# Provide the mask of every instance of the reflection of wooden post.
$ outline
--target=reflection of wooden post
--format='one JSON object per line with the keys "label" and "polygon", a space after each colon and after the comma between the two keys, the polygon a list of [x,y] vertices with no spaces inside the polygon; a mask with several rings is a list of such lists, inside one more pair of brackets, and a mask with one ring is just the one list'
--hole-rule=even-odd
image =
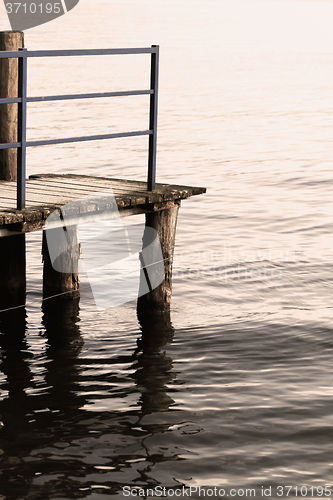
{"label": "reflection of wooden post", "polygon": [[49,300],[44,300],[42,304],[43,317],[42,322],[45,327],[45,334],[49,342],[49,349],[62,349],[67,350],[67,354],[71,353],[74,357],[76,351],[79,351],[83,344],[80,334],[78,323],[79,323],[79,299],[78,297],[72,300],[62,300],[60,296]]}
{"label": "reflection of wooden post", "polygon": [[[165,269],[165,278],[163,282],[153,290],[138,299],[137,307],[139,320],[146,315],[150,313],[166,311],[170,308],[172,292],[172,267],[175,239],[177,219],[179,208],[179,204],[175,203],[173,207],[154,212],[150,212],[146,214],[146,226],[151,227],[157,231],[161,246]],[[144,233],[143,240],[143,246],[145,246],[145,240],[147,236]],[[157,261],[153,258],[151,258],[151,262]]]}
{"label": "reflection of wooden post", "polygon": [[[18,59],[0,59],[0,98],[14,98],[18,96]],[[13,143],[17,142],[18,108],[18,104],[12,103],[10,104],[0,104],[0,143]],[[13,181],[17,180],[17,149],[0,150],[0,179],[4,180]],[[0,33],[0,51],[16,51],[20,48],[24,48],[24,33],[20,31],[6,31]]]}
{"label": "reflection of wooden post", "polygon": [[[49,300],[44,300],[42,306],[43,315],[42,322],[45,328],[45,333],[43,334],[47,340],[45,354],[45,382],[50,389],[47,394],[43,395],[45,405],[51,409],[62,408],[63,416],[62,414],[63,421],[70,422],[73,417],[88,401],[82,393],[80,396],[79,383],[80,378],[78,357],[82,349],[84,342],[80,334],[79,323],[79,297],[72,300],[63,300],[60,298],[54,298]],[[39,428],[43,430],[43,421],[39,421]]]}
{"label": "reflection of wooden post", "polygon": [[[46,231],[43,232],[43,237],[42,252],[44,265],[43,274],[43,297],[45,298],[57,295],[64,299],[73,299],[79,297],[79,287],[78,262],[80,254],[78,241],[77,226],[66,227],[66,247],[57,249],[58,258],[56,267],[59,269],[72,269],[74,272],[65,273],[55,270],[52,264],[49,253],[46,235]],[[47,231],[55,231],[58,229],[49,229]],[[57,240],[53,239],[55,245]]]}
{"label": "reflection of wooden post", "polygon": [[[172,370],[173,367],[172,360],[164,351],[163,347],[169,344],[173,341],[174,333],[174,329],[171,322],[170,314],[170,310],[162,312],[154,313],[144,315],[139,319],[142,332],[142,338],[137,340],[138,350],[137,361],[133,368],[135,367],[135,371],[132,376],[142,394],[140,399],[142,415],[150,414],[158,411],[163,412],[168,411],[170,407],[174,402],[167,393],[167,385],[176,377]],[[159,428],[160,432],[168,430],[168,425],[161,424]]]}

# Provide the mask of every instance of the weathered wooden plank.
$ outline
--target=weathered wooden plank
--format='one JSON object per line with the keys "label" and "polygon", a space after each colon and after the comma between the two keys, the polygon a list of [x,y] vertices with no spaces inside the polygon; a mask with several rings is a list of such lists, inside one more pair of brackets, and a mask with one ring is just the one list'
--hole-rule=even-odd
{"label": "weathered wooden plank", "polygon": [[[93,183],[95,182],[83,182],[72,180],[65,179],[63,180],[47,180],[39,181],[36,185],[40,186],[42,185],[48,188],[60,188],[64,187],[66,189],[85,192],[95,192],[111,188],[114,193],[146,193],[146,183],[142,183],[138,186],[127,186],[123,183],[116,183],[112,181],[107,182],[107,181],[100,182]],[[28,181],[30,186],[30,181]]]}
{"label": "weathered wooden plank", "polygon": [[[114,190],[118,190],[119,189],[127,193],[135,192],[147,194],[146,183],[144,182],[119,179],[107,178],[88,176],[80,176],[71,174],[67,174],[62,176],[47,176],[47,182],[58,183],[58,185],[73,185],[76,187],[88,187],[94,190],[99,187],[106,189],[110,187]],[[162,193],[166,190],[170,193],[170,188],[174,188],[178,191],[189,191],[189,196],[197,194],[202,194],[206,190],[203,188],[164,184],[156,184],[156,189],[153,194]],[[38,178],[46,181],[45,177],[40,177]]]}
{"label": "weathered wooden plank", "polygon": [[16,208],[15,203],[12,196],[8,195],[9,196],[0,196],[0,203],[4,206],[5,210],[7,208],[9,208],[8,204],[13,204],[14,208]]}
{"label": "weathered wooden plank", "polygon": [[[67,210],[71,209],[71,217],[98,217],[103,211],[112,209],[112,198],[103,195],[103,191],[111,188],[115,197],[116,203],[121,216],[131,215],[135,213],[147,213],[167,209],[176,201],[206,192],[205,188],[160,184],[156,184],[156,189],[152,192],[147,191],[145,182],[71,174],[59,175],[33,175],[27,182],[27,200],[25,211],[16,211],[16,183],[0,181],[0,228],[20,232],[34,231],[44,227],[47,217],[54,211],[76,200],[82,199],[82,203],[72,204]],[[94,199],[94,193],[102,193]]]}
{"label": "weathered wooden plank", "polygon": [[[114,187],[119,186],[125,187],[128,192],[131,187],[137,187],[141,191],[147,192],[147,187],[146,182],[111,178],[69,174],[65,174],[61,176],[55,176],[49,177],[57,180],[57,181],[61,180],[66,183],[70,182],[75,184],[80,183],[88,184],[94,186],[101,186],[105,187],[105,183],[111,183]],[[177,190],[190,190],[194,196],[194,194],[201,194],[205,192],[205,188],[199,187],[166,184],[158,183],[154,192],[165,189],[174,188]]]}
{"label": "weathered wooden plank", "polygon": [[109,177],[105,177],[88,175],[66,174],[39,174],[35,175],[31,175],[28,179],[35,179],[52,181],[75,182],[85,183],[91,185],[99,185],[100,183],[103,185],[107,182],[111,182],[115,184],[122,184],[128,186],[137,186],[141,187],[144,186],[145,191],[147,188],[147,183],[142,181],[137,181],[125,179],[120,179]]}
{"label": "weathered wooden plank", "polygon": [[111,188],[115,195],[128,194],[128,193],[139,194],[143,195],[146,194],[146,190],[140,190],[133,188],[127,189],[125,186],[121,187],[115,186],[112,184],[109,185],[105,183],[98,187],[86,186],[74,183],[70,184],[66,184],[59,181],[58,183],[54,182],[50,183],[45,182],[41,183],[33,183],[29,180],[28,182],[27,192],[31,192],[37,190],[43,189],[45,193],[65,193],[75,197],[84,196],[101,191],[101,187],[103,190]]}
{"label": "weathered wooden plank", "polygon": [[78,190],[86,192],[93,192],[98,191],[102,188],[108,187],[106,188],[112,187],[112,189],[122,191],[129,192],[136,191],[145,192],[146,189],[134,186],[129,188],[124,185],[111,182],[109,183],[106,182],[93,184],[91,185],[86,182],[74,181],[70,182],[66,179],[62,180],[48,180],[46,179],[41,181],[35,180],[28,180],[28,186],[34,186],[38,188],[43,185],[50,190],[58,190],[63,188],[70,191],[76,191]]}

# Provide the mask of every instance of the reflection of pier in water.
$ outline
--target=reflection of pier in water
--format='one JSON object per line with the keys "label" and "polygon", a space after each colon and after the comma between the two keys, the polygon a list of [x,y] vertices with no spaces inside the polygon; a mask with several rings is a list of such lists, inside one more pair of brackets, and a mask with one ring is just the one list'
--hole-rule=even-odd
{"label": "reflection of pier in water", "polygon": [[[9,497],[15,492],[17,498],[34,499],[47,499],[51,493],[63,496],[91,488],[98,493],[97,485],[101,485],[101,493],[115,493],[122,487],[123,475],[122,468],[126,468],[127,479],[132,473],[134,484],[160,484],[154,478],[154,463],[178,459],[177,455],[150,452],[148,438],[168,430],[168,424],[143,424],[144,417],[159,412],[167,412],[174,401],[166,394],[166,386],[175,376],[172,372],[172,361],[161,348],[171,342],[174,334],[169,312],[161,314],[150,321],[140,317],[142,336],[137,342],[137,348],[128,358],[130,375],[120,375],[116,364],[124,364],[123,357],[103,359],[104,368],[101,376],[96,376],[84,373],[86,368],[94,365],[96,359],[79,359],[84,342],[79,327],[79,306],[78,299],[70,301],[59,300],[57,304],[53,300],[43,302],[43,323],[46,342],[45,356],[36,363],[44,378],[45,388],[40,390],[35,385],[33,372],[36,368],[25,339],[26,323],[24,309],[1,314],[0,325],[1,369],[6,378],[0,389],[7,392],[0,403],[0,413],[4,426],[0,431],[1,445],[0,457],[1,479],[0,494]],[[105,393],[105,384],[110,386],[110,394],[118,382],[119,386],[116,397],[126,398],[139,390],[141,395],[135,408],[129,405],[126,411],[109,410],[97,412],[89,410],[89,404],[99,389]],[[128,378],[135,380],[135,386],[128,387]],[[110,367],[105,375],[105,364]],[[105,404],[110,407],[110,400]]]}
{"label": "reflection of pier in water", "polygon": [[[0,99],[1,103],[0,174],[0,323],[1,369],[6,379],[0,389],[8,392],[0,396],[0,414],[4,425],[0,432],[0,456],[1,468],[0,497],[44,500],[50,495],[81,497],[94,485],[106,484],[108,492],[118,491],[123,479],[122,468],[133,468],[133,481],[143,481],[145,472],[130,464],[143,461],[145,470],[150,472],[155,461],[174,460],[174,456],[153,455],[149,453],[146,439],[155,432],[164,432],[169,427],[160,423],[155,426],[142,425],[145,416],[168,411],[173,401],[166,393],[166,385],[172,378],[172,360],[160,351],[162,346],[172,341],[173,331],[169,316],[172,287],[172,261],[178,212],[182,200],[206,192],[205,188],[156,183],[157,124],[159,47],[154,45],[148,48],[59,51],[29,51],[24,48],[23,32],[0,32]],[[103,369],[99,375],[97,369],[87,370],[97,362],[82,355],[83,340],[79,326],[79,284],[78,275],[79,245],[76,236],[81,219],[97,221],[112,209],[120,217],[145,214],[146,219],[142,248],[140,239],[137,271],[140,276],[138,314],[142,327],[142,337],[135,352],[128,356],[131,374],[114,366],[123,364],[123,357],[103,359]],[[27,93],[27,65],[30,58],[126,55],[148,54],[150,58],[150,89],[119,92],[31,97]],[[49,101],[126,96],[148,95],[149,101],[149,130],[26,142],[27,103]],[[146,182],[81,175],[36,174],[26,179],[26,147],[100,140],[134,136],[148,136],[148,174]],[[25,310],[26,274],[25,232],[43,230],[43,295],[43,322],[46,350],[38,359],[33,359],[25,336],[27,327]],[[93,411],[92,394],[97,392],[99,401],[103,401],[101,394],[116,406],[116,397],[123,400],[140,390],[141,396],[136,407],[128,405],[125,411]],[[49,217],[59,219],[57,227],[49,227]],[[51,246],[48,240],[49,234],[56,235]],[[147,322],[147,316],[153,314],[154,321]],[[54,265],[57,260],[61,261],[60,270]],[[60,295],[71,300],[57,300]],[[117,396],[112,393],[117,387]]]}
{"label": "reflection of pier in water", "polygon": [[172,371],[172,359],[167,356],[165,352],[161,352],[162,347],[172,342],[174,333],[170,317],[170,312],[148,317],[139,317],[142,333],[142,337],[138,341],[138,348],[136,352],[137,360],[134,366],[136,370],[132,376],[142,394],[140,401],[142,410],[142,416],[159,411],[167,411],[174,401],[166,394],[166,384],[174,378]]}

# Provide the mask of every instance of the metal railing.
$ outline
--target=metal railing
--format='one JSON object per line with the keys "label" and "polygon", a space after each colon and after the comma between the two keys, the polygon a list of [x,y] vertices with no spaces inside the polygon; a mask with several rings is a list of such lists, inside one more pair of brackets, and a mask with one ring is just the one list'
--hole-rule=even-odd
{"label": "metal railing", "polygon": [[[18,58],[19,63],[18,80],[18,98],[0,98],[0,104],[18,103],[18,135],[16,143],[0,144],[0,149],[18,148],[17,161],[17,210],[25,209],[26,173],[26,147],[60,144],[145,135],[149,135],[148,158],[148,169],[147,190],[152,192],[155,188],[156,167],[157,125],[158,89],[159,46],[153,45],[149,48],[109,49],[30,51],[26,49],[19,49],[19,51],[0,51],[0,58]],[[57,57],[80,56],[125,55],[126,54],[151,54],[151,84],[149,90],[124,91],[115,92],[80,94],[33,97],[27,97],[27,66],[29,57]],[[26,141],[27,114],[27,103],[36,102],[67,100],[138,95],[146,95],[150,95],[150,107],[149,130],[77,137],[47,140]]]}

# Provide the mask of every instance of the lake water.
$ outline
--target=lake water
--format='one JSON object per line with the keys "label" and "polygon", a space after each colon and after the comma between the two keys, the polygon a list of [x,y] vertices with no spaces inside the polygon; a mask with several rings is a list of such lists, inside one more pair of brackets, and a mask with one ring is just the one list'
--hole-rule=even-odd
{"label": "lake water", "polygon": [[[124,0],[120,2],[83,0],[65,17],[25,33],[28,49],[139,47],[160,44],[161,52],[157,181],[207,187],[207,194],[182,202],[177,230],[171,317],[151,324],[138,324],[135,301],[99,312],[89,291],[82,289],[81,303],[61,307],[52,300],[41,306],[41,233],[27,236],[28,268],[27,308],[1,318],[0,429],[0,496],[2,500],[90,499],[124,498],[123,486],[144,490],[158,487],[187,496],[180,488],[191,487],[192,498],[203,498],[203,491],[235,498],[257,498],[331,497],[329,487],[333,472],[333,365],[332,233],[333,83],[333,2],[316,0]],[[143,56],[29,62],[29,95],[148,88],[149,57]],[[132,98],[29,106],[29,138],[61,137],[118,130],[147,129],[147,98]],[[145,137],[63,146],[30,149],[27,173],[69,172],[145,180],[147,151]]]}

